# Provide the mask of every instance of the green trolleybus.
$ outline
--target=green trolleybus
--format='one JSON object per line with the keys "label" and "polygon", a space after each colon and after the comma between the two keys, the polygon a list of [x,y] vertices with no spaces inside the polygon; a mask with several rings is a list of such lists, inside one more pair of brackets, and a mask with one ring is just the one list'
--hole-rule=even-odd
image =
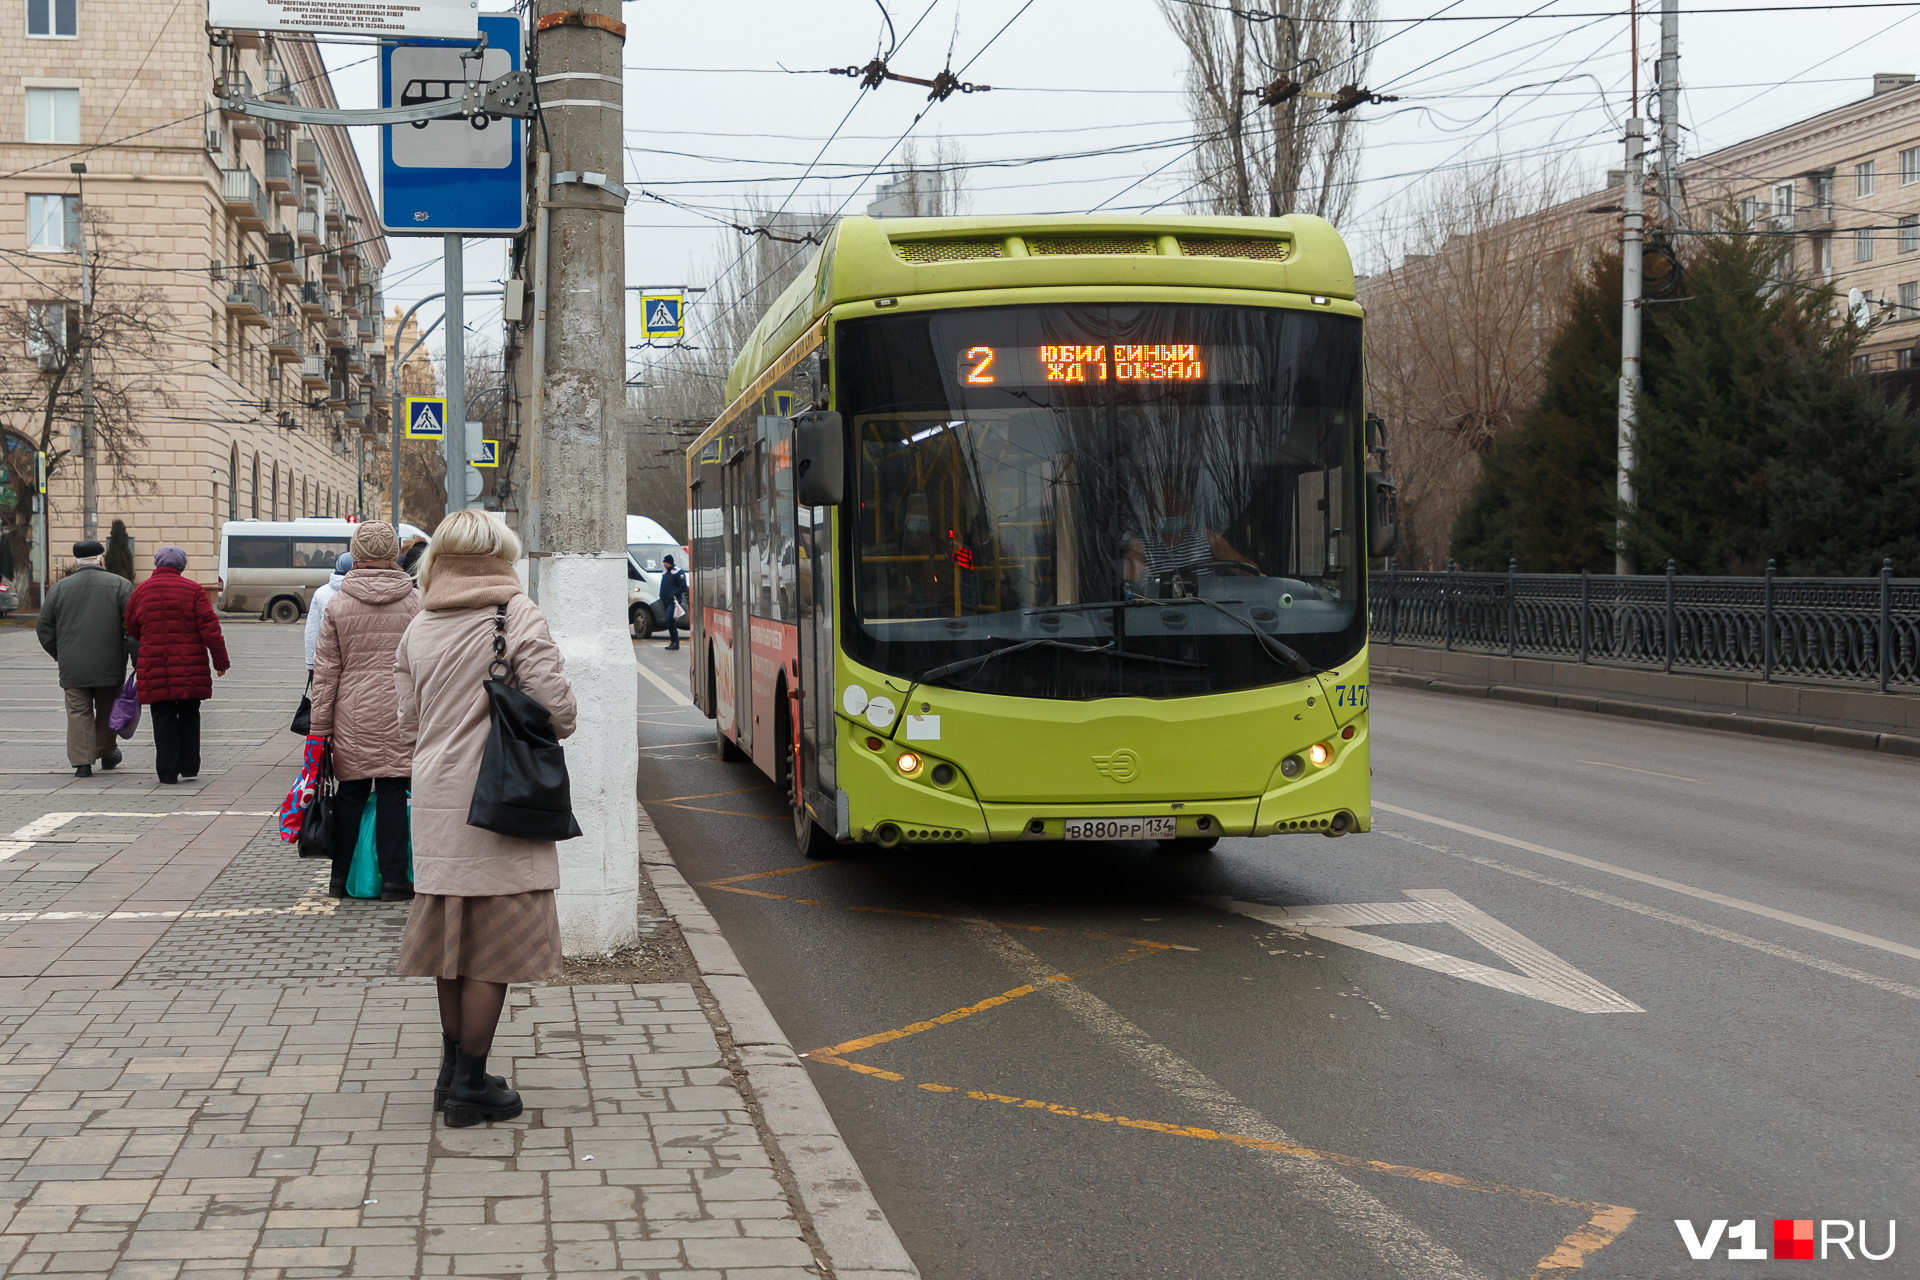
{"label": "green trolleybus", "polygon": [[1366,557],[1389,550],[1391,486],[1366,468],[1361,321],[1350,258],[1335,230],[1316,218],[1084,217],[844,220],[755,329],[729,376],[727,409],[689,448],[691,692],[715,725],[722,758],[749,758],[789,794],[800,850],[817,858],[850,841],[885,846],[1000,841],[1151,840],[1202,851],[1223,836],[1363,832],[1370,826]]}

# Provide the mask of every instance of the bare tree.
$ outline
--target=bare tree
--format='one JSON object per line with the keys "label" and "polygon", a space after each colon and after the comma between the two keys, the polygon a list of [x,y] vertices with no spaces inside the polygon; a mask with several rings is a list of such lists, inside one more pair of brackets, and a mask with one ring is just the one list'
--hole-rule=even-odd
{"label": "bare tree", "polygon": [[875,199],[867,208],[868,215],[879,217],[947,217],[963,215],[971,208],[971,193],[965,152],[958,144],[943,136],[937,136],[929,161],[923,165],[915,142],[911,140],[903,148],[901,161],[893,167],[891,177],[878,188]]}
{"label": "bare tree", "polygon": [[1402,524],[1400,561],[1412,567],[1444,565],[1452,522],[1478,478],[1480,460],[1495,441],[1514,428],[1540,394],[1543,360],[1564,323],[1572,287],[1613,225],[1584,211],[1587,201],[1558,204],[1556,178],[1524,177],[1506,163],[1496,160],[1437,180],[1413,202],[1395,236],[1403,256],[1398,267],[1360,280],[1359,291],[1368,316],[1367,367],[1372,406],[1388,423]]}
{"label": "bare tree", "polygon": [[1340,222],[1351,207],[1358,156],[1358,124],[1350,111],[1332,112],[1326,99],[1306,95],[1334,93],[1343,85],[1362,85],[1371,61],[1371,26],[1357,25],[1377,15],[1377,0],[1306,0],[1291,13],[1267,15],[1239,7],[1202,5],[1185,0],[1157,0],[1164,17],[1188,52],[1189,109],[1199,141],[1191,158],[1192,181],[1185,203],[1196,210],[1220,214],[1277,216],[1298,211]]}

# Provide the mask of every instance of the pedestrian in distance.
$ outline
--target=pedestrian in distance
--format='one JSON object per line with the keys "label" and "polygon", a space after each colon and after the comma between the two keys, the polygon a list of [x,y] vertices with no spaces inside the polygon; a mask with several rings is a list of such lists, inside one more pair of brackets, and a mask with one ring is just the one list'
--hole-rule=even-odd
{"label": "pedestrian in distance", "polygon": [[443,1059],[435,1100],[451,1127],[516,1117],[522,1110],[520,1096],[485,1068],[510,983],[549,979],[562,972],[555,892],[559,885],[557,846],[551,841],[512,838],[466,822],[491,727],[490,699],[483,686],[495,657],[496,615],[504,605],[504,644],[511,684],[549,710],[555,735],[566,738],[574,732],[577,704],[541,609],[525,595],[514,568],[521,546],[510,529],[480,510],[451,512],[438,526],[418,570],[422,610],[402,638],[394,663],[401,745],[413,758],[414,899],[396,965],[399,975],[435,978],[443,1032]]}
{"label": "pedestrian in distance", "polygon": [[316,589],[310,601],[305,628],[305,656],[310,686],[321,623],[329,601],[339,589],[345,577],[355,567],[352,553],[342,553],[337,558],[328,582]]}
{"label": "pedestrian in distance", "polygon": [[410,575],[413,575],[428,545],[428,540],[424,538],[416,538],[404,550],[399,560],[399,568]]}
{"label": "pedestrian in distance", "polygon": [[669,636],[669,644],[665,648],[670,651],[679,649],[678,607],[688,596],[686,573],[676,567],[675,558],[670,554],[663,557],[663,570],[659,598],[662,602],[667,616],[666,620]]}
{"label": "pedestrian in distance", "polygon": [[155,553],[153,573],[133,590],[126,607],[126,629],[138,646],[136,669],[139,702],[151,708],[159,782],[169,785],[198,776],[201,765],[200,703],[212,696],[212,671],[223,677],[231,666],[221,627],[203,586],[184,575],[188,557],[178,546],[165,546]]}
{"label": "pedestrian in distance", "polygon": [[414,896],[408,860],[411,753],[402,746],[397,713],[394,671],[396,649],[420,607],[412,578],[398,568],[399,544],[393,526],[380,520],[357,523],[351,542],[351,568],[326,606],[312,668],[310,737],[331,738],[334,777],[339,780],[329,895],[343,898],[366,803],[376,803],[375,842],[384,901],[401,901]]}
{"label": "pedestrian in distance", "polygon": [[104,770],[114,770],[124,759],[108,721],[112,705],[125,683],[127,660],[138,649],[125,624],[125,610],[134,586],[126,579],[104,569],[105,546],[88,539],[74,544],[75,569],[50,588],[37,620],[36,636],[43,649],[58,662],[67,718],[66,752],[76,777],[90,777],[96,759]]}

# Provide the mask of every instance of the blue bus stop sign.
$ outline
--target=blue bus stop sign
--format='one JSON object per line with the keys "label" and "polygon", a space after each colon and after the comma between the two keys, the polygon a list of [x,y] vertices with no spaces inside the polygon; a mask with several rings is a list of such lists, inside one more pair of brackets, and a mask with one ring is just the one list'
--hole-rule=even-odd
{"label": "blue bus stop sign", "polygon": [[[513,236],[525,229],[525,143],[520,120],[482,115],[382,126],[381,203],[382,230],[389,235]],[[386,46],[380,51],[382,107],[411,106],[462,95],[468,72],[460,54],[473,46],[457,40],[430,40]],[[488,43],[477,73],[481,85],[524,64],[521,20],[513,14],[487,14],[478,19]]]}

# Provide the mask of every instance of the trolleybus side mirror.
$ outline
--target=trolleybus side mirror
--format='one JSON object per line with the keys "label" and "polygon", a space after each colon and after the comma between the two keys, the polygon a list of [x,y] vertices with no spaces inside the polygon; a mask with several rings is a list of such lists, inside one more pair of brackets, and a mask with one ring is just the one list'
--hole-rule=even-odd
{"label": "trolleybus side mirror", "polygon": [[794,418],[794,492],[799,506],[825,506],[840,504],[844,495],[844,453],[842,417],[836,412],[811,411]]}
{"label": "trolleybus side mirror", "polygon": [[1385,421],[1380,415],[1369,413],[1365,419],[1365,449],[1370,452],[1384,452],[1386,444]]}
{"label": "trolleybus side mirror", "polygon": [[1375,558],[1391,557],[1397,552],[1398,524],[1396,487],[1386,472],[1370,471],[1366,473],[1367,539],[1367,556]]}

